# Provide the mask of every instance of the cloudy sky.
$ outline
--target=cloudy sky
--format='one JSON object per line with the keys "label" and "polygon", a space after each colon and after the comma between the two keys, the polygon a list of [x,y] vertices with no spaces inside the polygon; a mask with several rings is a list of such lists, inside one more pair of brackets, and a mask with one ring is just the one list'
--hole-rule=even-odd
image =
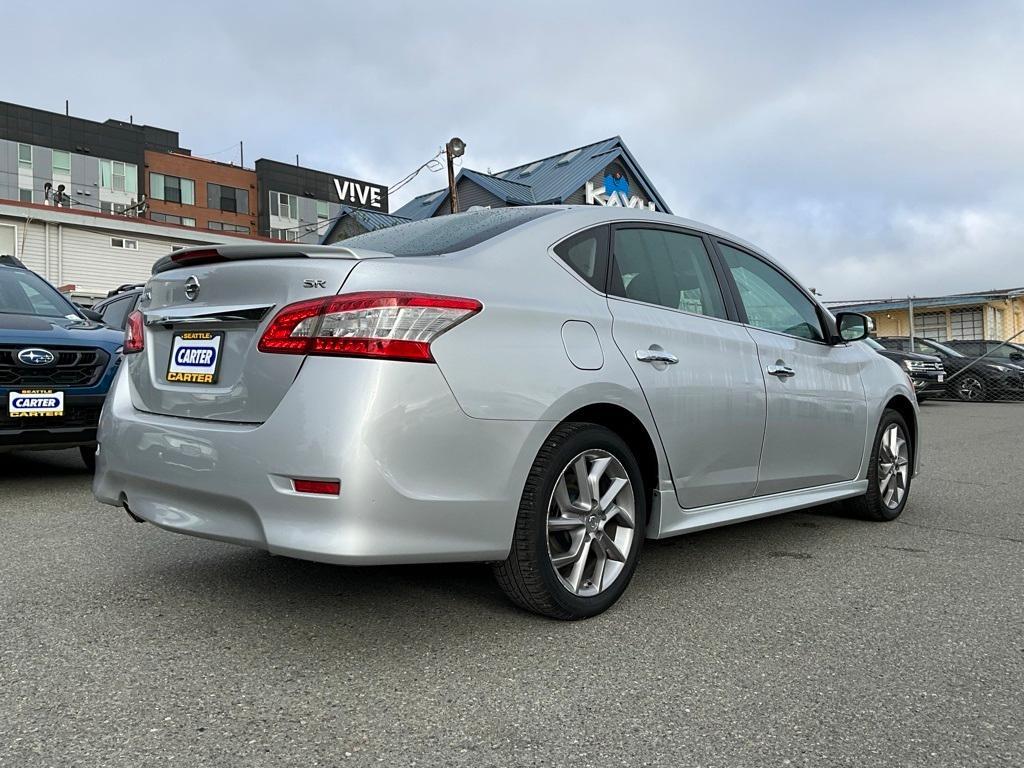
{"label": "cloudy sky", "polygon": [[[263,155],[390,184],[426,160],[453,134],[468,142],[467,167],[497,170],[616,134],[622,136],[675,213],[723,227],[766,248],[830,300],[1024,286],[1024,2],[1003,2],[631,2],[395,3],[287,2],[90,3],[20,4],[5,11],[8,28],[35,32],[5,37],[5,60],[23,62],[4,79],[0,99],[60,111],[69,98],[72,114],[97,119],[117,117],[179,130],[183,146],[216,159],[238,159],[233,144],[244,139],[248,161]],[[395,205],[445,182],[427,171],[395,198]]]}

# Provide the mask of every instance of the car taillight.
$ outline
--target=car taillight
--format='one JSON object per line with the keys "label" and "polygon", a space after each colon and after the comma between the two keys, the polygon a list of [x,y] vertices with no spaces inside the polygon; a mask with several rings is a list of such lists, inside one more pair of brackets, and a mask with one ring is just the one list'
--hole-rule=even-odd
{"label": "car taillight", "polygon": [[123,346],[123,353],[128,354],[141,352],[144,348],[144,326],[142,313],[137,310],[133,310],[127,317],[126,325],[125,340]]}
{"label": "car taillight", "polygon": [[429,346],[437,337],[482,309],[482,303],[473,299],[405,292],[382,292],[374,291],[345,294],[303,301],[286,306],[278,312],[259,340],[258,350],[268,353],[368,357],[425,362],[433,361]]}

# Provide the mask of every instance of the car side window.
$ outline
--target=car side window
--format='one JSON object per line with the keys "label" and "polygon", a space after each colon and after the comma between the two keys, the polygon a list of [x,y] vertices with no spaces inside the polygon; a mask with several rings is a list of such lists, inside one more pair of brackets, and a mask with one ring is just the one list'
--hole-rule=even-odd
{"label": "car side window", "polygon": [[702,237],[663,229],[619,228],[614,233],[609,294],[642,302],[723,319],[727,317],[722,293]]}
{"label": "car side window", "polygon": [[599,227],[579,234],[561,243],[554,248],[555,253],[577,274],[598,291],[604,294],[607,274],[607,227]]}
{"label": "car side window", "polygon": [[765,262],[745,252],[723,243],[718,243],[722,256],[731,272],[750,325],[760,328],[818,342],[824,341],[825,337],[815,305],[788,278]]}
{"label": "car side window", "polygon": [[120,328],[124,327],[126,317],[129,311],[134,304],[134,296],[129,296],[123,298],[114,300],[110,302],[102,309],[101,313],[104,323],[112,327]]}

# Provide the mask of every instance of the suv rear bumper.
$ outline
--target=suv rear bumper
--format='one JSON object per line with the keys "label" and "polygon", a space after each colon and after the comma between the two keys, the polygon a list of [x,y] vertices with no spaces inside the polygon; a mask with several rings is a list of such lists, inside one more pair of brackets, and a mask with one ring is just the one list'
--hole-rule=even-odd
{"label": "suv rear bumper", "polygon": [[[507,555],[527,473],[552,423],[489,420],[469,418],[459,407],[436,365],[359,359],[309,358],[280,404],[264,424],[242,424],[156,415],[136,410],[131,403],[128,374],[117,376],[100,424],[98,458],[93,490],[100,502],[128,506],[133,514],[168,530],[255,547],[298,558],[335,563],[380,563],[502,559]],[[332,497],[295,492],[291,479],[340,480],[340,494]]]}
{"label": "suv rear bumper", "polygon": [[10,418],[7,414],[7,391],[3,390],[4,401],[0,406],[3,410],[0,414],[0,452],[15,450],[42,450],[67,448],[95,444],[98,422],[104,399],[104,395],[83,395],[65,394],[64,417]]}

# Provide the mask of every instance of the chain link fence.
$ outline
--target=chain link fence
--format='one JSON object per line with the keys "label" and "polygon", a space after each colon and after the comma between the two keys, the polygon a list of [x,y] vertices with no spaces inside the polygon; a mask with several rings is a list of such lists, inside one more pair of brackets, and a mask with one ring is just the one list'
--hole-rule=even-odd
{"label": "chain link fence", "polygon": [[1006,340],[964,339],[940,341],[922,336],[879,337],[875,340],[883,352],[903,366],[913,380],[920,400],[938,398],[972,402],[1024,402],[1024,331]]}

